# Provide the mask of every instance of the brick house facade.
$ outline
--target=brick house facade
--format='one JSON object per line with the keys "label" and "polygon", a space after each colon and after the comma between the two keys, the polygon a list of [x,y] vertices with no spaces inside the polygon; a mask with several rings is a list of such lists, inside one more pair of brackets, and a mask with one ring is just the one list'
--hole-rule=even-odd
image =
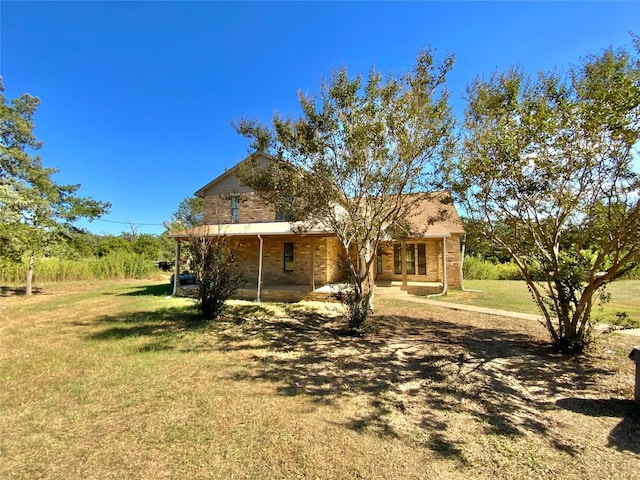
{"label": "brick house facade", "polygon": [[[221,175],[197,191],[195,195],[204,199],[204,226],[172,235],[177,242],[176,269],[178,264],[180,243],[200,235],[228,235],[241,244],[237,267],[243,269],[249,281],[248,288],[240,296],[283,300],[304,298],[304,293],[313,292],[324,286],[343,282],[345,278],[338,264],[338,259],[343,252],[340,242],[330,231],[315,230],[300,234],[293,232],[290,223],[278,219],[274,209],[265,205],[253,191],[240,183],[235,173],[237,166]],[[461,237],[464,231],[454,206],[449,204],[447,219],[430,225],[420,237],[382,244],[378,249],[375,267],[376,282],[400,282],[403,287],[422,285],[431,287],[424,292],[461,287]],[[435,202],[422,202],[409,222],[424,228],[440,206]],[[269,157],[259,152],[249,157],[260,162],[269,162]]]}

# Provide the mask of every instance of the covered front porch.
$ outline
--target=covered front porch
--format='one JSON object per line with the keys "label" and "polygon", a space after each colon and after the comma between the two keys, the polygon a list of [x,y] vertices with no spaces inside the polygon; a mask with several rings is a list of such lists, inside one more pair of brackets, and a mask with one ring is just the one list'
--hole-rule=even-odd
{"label": "covered front porch", "polygon": [[[181,242],[208,236],[230,236],[239,240],[242,250],[237,265],[247,273],[247,286],[236,293],[235,298],[262,301],[332,300],[344,285],[345,274],[339,267],[338,262],[342,249],[336,237],[324,231],[309,232],[303,235],[295,233],[290,224],[283,222],[257,224],[209,225],[171,236],[176,240],[175,278],[177,278],[180,259]],[[451,235],[444,233],[434,233],[417,239],[387,242],[379,248],[371,273],[374,277],[380,295],[391,294],[396,290],[418,295],[443,294],[452,283],[450,272],[456,265],[450,261],[459,245],[458,241],[451,241]],[[174,283],[174,294],[181,294],[179,286]]]}

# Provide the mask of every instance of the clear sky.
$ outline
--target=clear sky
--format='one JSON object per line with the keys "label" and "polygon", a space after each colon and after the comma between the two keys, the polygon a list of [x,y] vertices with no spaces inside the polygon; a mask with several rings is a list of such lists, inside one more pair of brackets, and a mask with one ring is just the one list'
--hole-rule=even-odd
{"label": "clear sky", "polygon": [[159,233],[180,201],[247,156],[247,141],[236,133],[229,122],[244,116],[269,121],[274,111],[298,116],[297,91],[317,92],[320,78],[345,65],[351,73],[367,73],[372,65],[384,72],[402,73],[410,69],[419,50],[430,45],[443,54],[454,53],[457,61],[447,83],[456,113],[463,114],[465,85],[475,78],[517,64],[530,73],[576,64],[582,57],[610,46],[631,48],[630,30],[640,35],[640,2],[352,2],[127,2],[0,1],[0,68],[8,100],[27,92],[40,98],[42,103],[35,117],[37,137],[45,143],[39,152],[45,165],[59,168],[58,183],[82,183],[79,194],[112,203],[112,213],[90,224],[81,224],[96,233],[131,232],[131,222],[138,233]]}

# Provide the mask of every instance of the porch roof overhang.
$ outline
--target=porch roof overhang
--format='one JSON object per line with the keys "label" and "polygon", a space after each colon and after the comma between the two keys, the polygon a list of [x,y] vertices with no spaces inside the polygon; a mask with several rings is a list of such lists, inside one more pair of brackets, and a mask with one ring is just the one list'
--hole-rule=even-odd
{"label": "porch roof overhang", "polygon": [[331,231],[327,229],[317,228],[302,232],[296,231],[296,224],[289,222],[262,222],[260,223],[211,224],[197,227],[170,235],[170,237],[179,240],[188,240],[192,238],[215,236],[259,236],[298,235],[305,235],[324,236],[331,235]]}

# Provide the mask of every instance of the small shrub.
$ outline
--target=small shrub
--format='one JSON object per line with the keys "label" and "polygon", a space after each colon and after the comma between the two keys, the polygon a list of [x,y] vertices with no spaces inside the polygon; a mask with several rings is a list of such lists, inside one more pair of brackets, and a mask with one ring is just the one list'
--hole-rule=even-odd
{"label": "small shrub", "polygon": [[370,302],[372,292],[366,293],[359,298],[354,287],[350,286],[342,289],[333,296],[347,308],[347,326],[350,331],[357,334],[377,333],[378,329],[378,325],[368,319],[371,311]]}
{"label": "small shrub", "polygon": [[197,300],[203,319],[208,320],[215,320],[223,310],[224,302],[234,294],[245,283],[244,272],[238,269],[235,265],[239,251],[236,243],[231,243],[227,237],[201,237],[191,239],[187,247],[187,252],[190,258],[190,265],[198,287],[198,293]]}

